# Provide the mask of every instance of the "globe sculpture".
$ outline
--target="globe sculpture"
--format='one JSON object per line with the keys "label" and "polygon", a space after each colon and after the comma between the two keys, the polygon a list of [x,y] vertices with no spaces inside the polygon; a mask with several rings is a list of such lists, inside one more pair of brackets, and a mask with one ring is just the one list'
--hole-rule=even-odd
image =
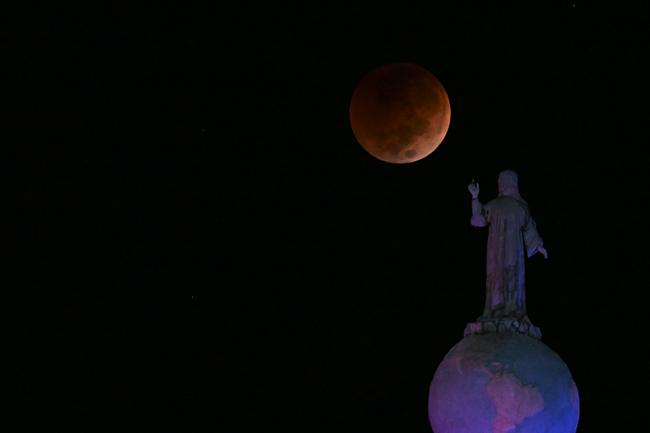
{"label": "globe sculpture", "polygon": [[569,369],[559,356],[542,342],[540,329],[532,324],[526,313],[524,278],[524,257],[538,253],[547,258],[548,254],[525,202],[519,193],[517,173],[507,170],[500,173],[498,181],[499,196],[484,205],[478,200],[479,185],[473,181],[468,188],[472,196],[472,213],[471,224],[476,227],[488,227],[486,301],[483,313],[475,322],[466,325],[464,338],[449,351],[435,372],[430,388],[428,406],[430,423],[434,433],[576,433],[579,415],[579,395]]}

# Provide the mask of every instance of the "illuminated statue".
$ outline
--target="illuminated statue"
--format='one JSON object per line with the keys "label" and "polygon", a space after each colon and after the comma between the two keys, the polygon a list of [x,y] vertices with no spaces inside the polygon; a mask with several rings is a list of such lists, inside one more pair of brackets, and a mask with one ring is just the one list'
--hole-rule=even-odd
{"label": "illuminated statue", "polygon": [[510,170],[499,173],[499,195],[484,205],[478,201],[479,185],[473,181],[468,188],[472,196],[472,226],[488,227],[487,276],[485,309],[481,317],[465,326],[464,338],[452,347],[437,368],[430,385],[428,408],[429,420],[433,431],[437,433],[576,433],[580,411],[580,400],[578,390],[568,367],[559,355],[541,341],[541,330],[532,324],[526,315],[524,263],[525,255],[531,256],[537,253],[548,256],[526,203],[519,194],[516,174]]}
{"label": "illuminated statue", "polygon": [[467,188],[472,196],[472,211],[471,224],[476,227],[488,227],[486,295],[484,312],[479,321],[508,318],[530,323],[526,312],[524,247],[528,257],[540,252],[547,259],[548,254],[538,233],[536,225],[529,212],[528,205],[519,194],[517,173],[507,169],[498,175],[498,196],[484,205],[478,200],[479,184],[473,181]]}

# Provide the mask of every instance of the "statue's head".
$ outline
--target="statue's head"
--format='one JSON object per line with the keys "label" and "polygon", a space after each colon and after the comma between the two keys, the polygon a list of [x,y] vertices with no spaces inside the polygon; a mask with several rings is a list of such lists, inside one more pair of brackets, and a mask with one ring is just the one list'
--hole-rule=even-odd
{"label": "statue's head", "polygon": [[515,197],[519,198],[518,177],[517,173],[511,170],[504,170],[499,173],[498,178],[498,185],[499,195],[515,196]]}

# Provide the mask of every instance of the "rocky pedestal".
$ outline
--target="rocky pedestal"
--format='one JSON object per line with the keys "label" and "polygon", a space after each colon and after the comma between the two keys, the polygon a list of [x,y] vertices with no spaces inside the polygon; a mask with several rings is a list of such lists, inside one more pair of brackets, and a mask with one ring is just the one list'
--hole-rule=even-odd
{"label": "rocky pedestal", "polygon": [[483,321],[472,322],[467,324],[464,331],[464,336],[475,334],[481,335],[491,333],[516,333],[529,336],[537,339],[541,339],[542,335],[540,328],[527,321],[522,321],[512,318],[501,318],[499,319],[491,319]]}

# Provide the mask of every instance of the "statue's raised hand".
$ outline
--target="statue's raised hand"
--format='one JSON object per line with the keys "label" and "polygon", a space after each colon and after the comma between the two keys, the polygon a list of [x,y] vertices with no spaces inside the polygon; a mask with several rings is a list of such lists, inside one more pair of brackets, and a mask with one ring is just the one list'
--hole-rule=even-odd
{"label": "statue's raised hand", "polygon": [[473,199],[474,199],[478,198],[479,192],[480,191],[479,184],[472,179],[472,181],[468,186],[468,190],[470,193]]}

